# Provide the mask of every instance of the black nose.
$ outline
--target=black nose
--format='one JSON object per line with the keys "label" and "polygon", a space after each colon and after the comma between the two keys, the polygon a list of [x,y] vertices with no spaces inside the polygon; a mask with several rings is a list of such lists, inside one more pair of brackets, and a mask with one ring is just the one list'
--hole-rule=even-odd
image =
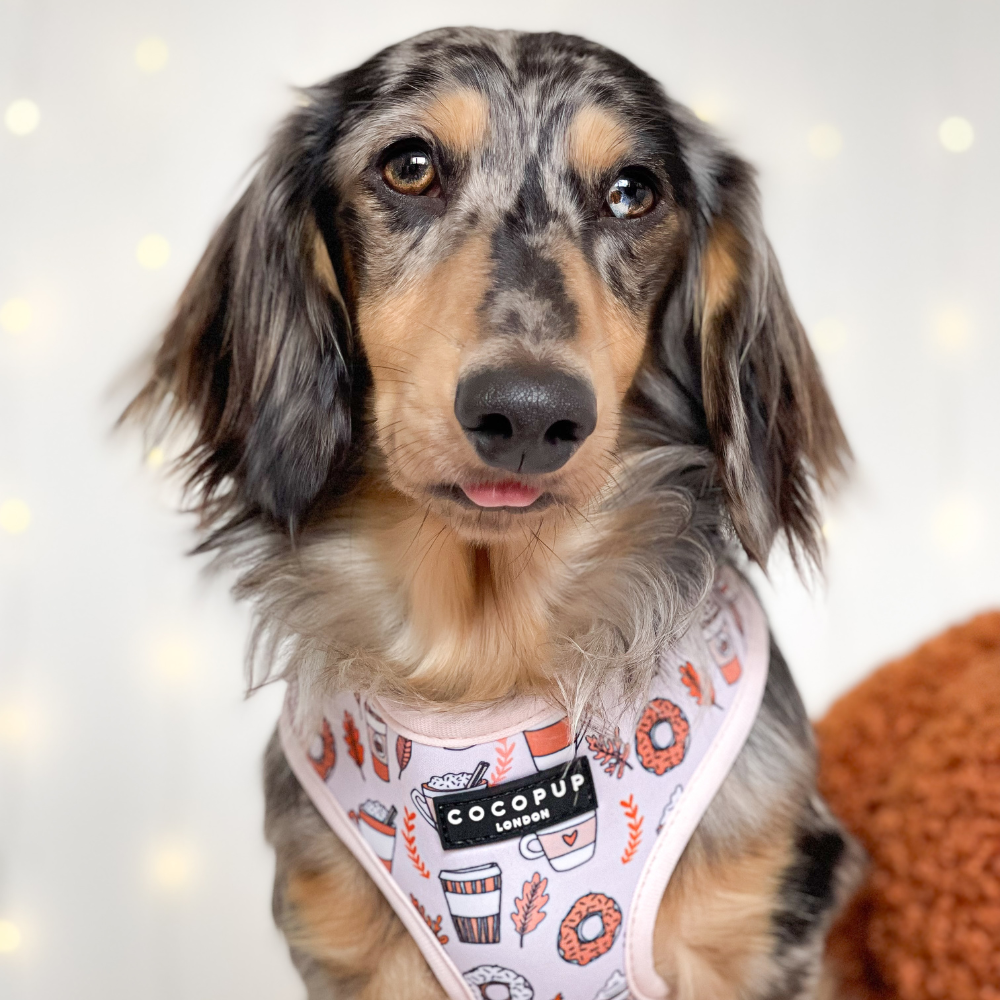
{"label": "black nose", "polygon": [[577,448],[594,430],[596,423],[596,399],[591,386],[580,378],[547,365],[534,364],[482,370],[464,378],[458,383],[454,408],[457,419],[484,462],[491,466],[521,473],[542,473],[554,471],[564,465]]}

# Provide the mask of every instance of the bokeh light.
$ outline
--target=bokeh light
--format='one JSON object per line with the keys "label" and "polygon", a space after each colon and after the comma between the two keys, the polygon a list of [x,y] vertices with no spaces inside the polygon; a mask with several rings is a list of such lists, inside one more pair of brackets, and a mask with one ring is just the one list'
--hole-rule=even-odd
{"label": "bokeh light", "polygon": [[26,331],[31,324],[33,316],[32,306],[28,300],[16,297],[6,300],[0,308],[0,326],[8,333],[18,334]]}
{"label": "bokeh light", "polygon": [[0,920],[0,953],[9,953],[17,950],[20,946],[22,942],[22,935],[18,926],[11,921],[7,920]]}
{"label": "bokeh light", "polygon": [[839,354],[845,349],[848,341],[848,331],[846,325],[841,321],[833,317],[826,317],[817,322],[812,329],[812,341],[815,348],[822,354],[832,356]]}
{"label": "bokeh light", "polygon": [[983,518],[981,506],[973,497],[965,495],[953,495],[938,505],[932,514],[932,534],[935,545],[942,552],[949,555],[958,555],[968,552],[980,536]]}
{"label": "bokeh light", "polygon": [[161,38],[154,36],[147,36],[138,43],[135,49],[134,55],[136,66],[143,72],[150,74],[159,72],[165,68],[169,59],[169,48]]}
{"label": "bokeh light", "polygon": [[692,102],[691,109],[700,120],[708,124],[718,124],[724,114],[724,106],[722,101],[717,97],[710,95],[705,95]]}
{"label": "bokeh light", "polygon": [[10,534],[21,534],[31,525],[32,515],[29,506],[22,500],[18,498],[9,498],[0,503],[0,528]]}
{"label": "bokeh light", "polygon": [[186,681],[192,678],[195,672],[196,659],[194,650],[191,644],[181,637],[168,637],[157,642],[153,649],[153,663],[158,674],[162,677],[171,681],[180,682]]}
{"label": "bokeh light", "polygon": [[165,454],[164,449],[158,446],[153,446],[146,455],[146,463],[149,468],[156,469],[162,466],[165,460]]}
{"label": "bokeh light", "polygon": [[30,728],[29,715],[23,706],[15,704],[0,704],[0,742],[11,744],[21,744],[28,735]]}
{"label": "bokeh light", "polygon": [[141,267],[150,270],[155,270],[161,268],[168,262],[170,255],[170,244],[162,235],[155,233],[149,233],[140,239],[136,247],[136,257]]}
{"label": "bokeh light", "polygon": [[970,122],[962,117],[954,116],[945,119],[939,126],[938,136],[942,146],[949,152],[958,153],[966,151],[970,148],[974,140],[974,131]]}
{"label": "bokeh light", "polygon": [[7,129],[15,135],[20,136],[28,135],[37,129],[40,122],[40,110],[37,104],[29,99],[23,98],[15,100],[9,104],[6,110],[4,119]]}
{"label": "bokeh light", "polygon": [[150,880],[155,888],[168,892],[175,892],[189,887],[193,883],[195,867],[193,852],[186,845],[172,843],[156,845],[150,852],[148,869]]}
{"label": "bokeh light", "polygon": [[810,129],[807,135],[807,144],[811,153],[819,159],[830,159],[838,155],[842,148],[843,142],[841,133],[837,127],[828,123],[821,123]]}
{"label": "bokeh light", "polygon": [[940,309],[934,314],[931,328],[933,344],[943,353],[954,355],[964,353],[972,344],[972,323],[967,311],[959,306],[948,306]]}

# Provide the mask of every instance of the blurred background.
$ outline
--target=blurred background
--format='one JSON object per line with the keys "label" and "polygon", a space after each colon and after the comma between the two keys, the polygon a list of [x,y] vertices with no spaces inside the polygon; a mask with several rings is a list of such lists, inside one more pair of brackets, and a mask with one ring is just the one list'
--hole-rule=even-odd
{"label": "blurred background", "polygon": [[767,226],[858,458],[853,484],[827,511],[828,577],[805,589],[780,555],[762,586],[776,632],[814,716],[876,665],[947,624],[1000,602],[1000,529],[997,522],[1000,341],[1000,4],[993,0],[786,2],[635,0],[630,4],[559,2],[346,4],[340,0],[87,0],[3,0],[0,10],[0,726],[0,995],[11,1000],[294,998],[304,995],[268,914],[272,859],[262,840],[259,757],[280,706],[278,687],[242,700],[246,616],[198,560],[181,556],[194,540],[155,444],[110,431],[126,396],[119,380],[151,341],[274,125],[295,101],[294,89],[352,66],[391,41],[451,22],[581,33],[617,49],[654,75],[759,166]]}

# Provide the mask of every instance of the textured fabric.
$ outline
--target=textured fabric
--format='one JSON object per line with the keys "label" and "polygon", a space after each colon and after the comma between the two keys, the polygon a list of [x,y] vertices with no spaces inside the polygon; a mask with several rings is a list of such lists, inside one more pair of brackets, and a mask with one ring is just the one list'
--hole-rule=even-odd
{"label": "textured fabric", "polygon": [[816,728],[820,753],[819,789],[833,810],[867,849],[871,863],[867,881],[831,931],[828,950],[844,981],[845,994],[865,1000],[1000,1000],[1000,611],[992,611],[950,629],[881,668],[837,701]]}
{"label": "textured fabric", "polygon": [[[730,570],[722,569],[694,627],[662,656],[640,715],[607,736],[585,729],[574,738],[564,716],[536,704],[504,705],[502,717],[519,720],[498,731],[485,715],[478,739],[457,716],[408,716],[404,709],[343,693],[328,701],[320,732],[296,736],[291,690],[281,725],[283,746],[291,766],[323,816],[375,880],[417,942],[446,993],[455,1000],[652,1000],[667,993],[652,965],[652,936],[657,906],[679,856],[746,739],[758,711],[767,674],[768,638],[764,615],[748,587]],[[491,842],[443,850],[438,824],[465,823]],[[584,808],[590,794],[591,782],[597,808]]]}

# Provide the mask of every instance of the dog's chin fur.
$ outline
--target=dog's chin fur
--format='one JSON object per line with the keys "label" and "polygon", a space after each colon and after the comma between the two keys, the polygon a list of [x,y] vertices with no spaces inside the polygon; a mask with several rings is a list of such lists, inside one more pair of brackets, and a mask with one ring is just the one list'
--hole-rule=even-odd
{"label": "dog's chin fur", "polygon": [[278,677],[297,681],[303,713],[312,710],[328,692],[348,689],[437,706],[476,706],[514,695],[533,694],[566,706],[575,723],[586,717],[596,726],[638,705],[654,672],[657,650],[683,633],[711,584],[718,562],[732,552],[721,491],[712,484],[712,455],[697,448],[662,445],[627,456],[616,475],[616,484],[581,509],[498,515],[492,531],[467,523],[465,510],[445,516],[396,492],[373,477],[362,477],[352,495],[325,514],[316,516],[293,541],[279,533],[236,546],[237,561],[247,566],[236,591],[256,608],[252,684]]}

